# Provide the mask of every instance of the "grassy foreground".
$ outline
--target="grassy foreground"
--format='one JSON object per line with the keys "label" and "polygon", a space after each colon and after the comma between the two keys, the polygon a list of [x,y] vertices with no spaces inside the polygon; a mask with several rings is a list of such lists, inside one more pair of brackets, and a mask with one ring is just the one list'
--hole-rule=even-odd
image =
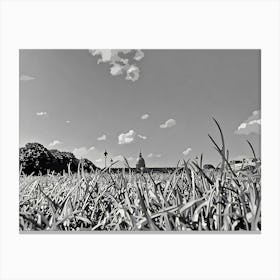
{"label": "grassy foreground", "polygon": [[[47,230],[74,231],[92,231],[96,230],[117,231],[232,231],[240,230],[253,231],[261,231],[261,164],[256,162],[252,168],[246,170],[242,168],[238,171],[234,171],[228,161],[229,155],[225,148],[224,139],[220,127],[216,121],[220,132],[222,143],[220,148],[213,138],[209,136],[221,158],[221,165],[214,170],[203,170],[203,156],[199,162],[193,161],[184,162],[171,174],[151,173],[120,172],[116,174],[109,172],[109,168],[89,174],[84,172],[81,165],[77,173],[72,174],[69,167],[69,172],[62,175],[48,174],[44,176],[27,176],[20,173],[19,200],[19,231]],[[254,150],[249,142],[250,147],[255,158]]]}

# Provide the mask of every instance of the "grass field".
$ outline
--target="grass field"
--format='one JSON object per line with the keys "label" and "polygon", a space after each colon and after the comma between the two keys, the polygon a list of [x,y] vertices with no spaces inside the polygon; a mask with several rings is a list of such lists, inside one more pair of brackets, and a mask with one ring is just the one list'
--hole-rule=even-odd
{"label": "grass field", "polygon": [[[209,135],[214,146],[221,157],[221,164],[215,170],[203,170],[203,157],[198,161],[181,162],[173,173],[166,174],[160,173],[136,173],[131,170],[128,172],[110,173],[109,168],[91,173],[85,173],[80,165],[78,172],[74,174],[70,172],[63,174],[49,174],[42,176],[27,176],[20,173],[19,184],[19,231],[46,230],[78,231],[92,231],[96,230],[117,231],[232,231],[240,230],[253,231],[261,231],[261,165],[260,160],[248,169],[233,170],[229,162],[229,154],[225,147],[223,135],[217,121],[222,143],[220,148],[214,139]],[[255,154],[252,145],[248,142],[254,156]],[[126,167],[128,163],[125,159]]]}

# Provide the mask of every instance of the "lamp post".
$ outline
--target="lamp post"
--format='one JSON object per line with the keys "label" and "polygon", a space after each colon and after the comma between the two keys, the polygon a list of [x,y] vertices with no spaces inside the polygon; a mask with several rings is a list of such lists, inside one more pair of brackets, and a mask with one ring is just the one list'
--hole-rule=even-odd
{"label": "lamp post", "polygon": [[106,148],[104,153],[105,161],[105,167],[106,169],[106,164],[107,158],[108,152],[107,154]]}
{"label": "lamp post", "polygon": [[113,159],[111,157],[110,162],[110,166],[109,171],[111,174],[111,166],[113,163]]}

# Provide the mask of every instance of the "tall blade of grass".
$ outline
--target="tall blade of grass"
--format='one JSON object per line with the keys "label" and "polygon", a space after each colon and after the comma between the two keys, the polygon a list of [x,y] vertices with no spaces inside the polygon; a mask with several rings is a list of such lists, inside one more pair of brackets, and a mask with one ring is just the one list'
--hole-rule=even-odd
{"label": "tall blade of grass", "polygon": [[248,140],[246,140],[248,144],[249,145],[253,155],[254,159],[257,160],[256,157],[256,155],[253,147],[250,141]]}
{"label": "tall blade of grass", "polygon": [[79,180],[81,179],[80,168],[81,164],[81,160],[80,159],[78,164],[77,171],[77,176]]}
{"label": "tall blade of grass", "polygon": [[[216,147],[216,149],[219,153],[227,165],[229,169],[235,178],[238,178],[237,174],[234,172],[230,164],[227,160],[224,155],[220,149],[217,145],[213,138],[209,135],[208,135],[209,137]],[[238,180],[234,179],[237,186],[240,187],[240,182],[239,184]]]}
{"label": "tall blade of grass", "polygon": [[222,143],[222,148],[220,149],[224,157],[223,156],[222,163],[222,167],[221,165],[222,172],[223,172],[225,165],[224,159],[225,157],[225,143],[224,138],[221,127],[220,126],[218,122],[215,118],[212,118],[216,124],[220,133],[220,135]]}
{"label": "tall blade of grass", "polygon": [[71,163],[70,161],[67,165],[68,173],[71,177],[72,174],[71,169]]}
{"label": "tall blade of grass", "polygon": [[261,198],[259,198],[259,200],[257,202],[257,207],[255,215],[253,217],[251,225],[251,230],[254,231],[258,230],[258,224],[260,219],[261,211]]}
{"label": "tall blade of grass", "polygon": [[164,189],[164,193],[163,194],[165,198],[166,198],[169,186],[170,186],[172,180],[178,171],[179,169],[180,168],[176,167],[175,171],[172,173],[168,179],[167,183]]}
{"label": "tall blade of grass", "polygon": [[179,211],[181,214],[185,211],[193,206],[197,203],[204,200],[206,197],[206,196],[199,198],[195,200],[193,200],[189,202],[182,206],[180,210]]}
{"label": "tall blade of grass", "polygon": [[207,200],[203,202],[198,206],[197,206],[192,217],[192,221],[194,222],[198,222],[199,215],[203,208],[204,207],[208,205],[208,201]]}
{"label": "tall blade of grass", "polygon": [[189,183],[189,185],[191,185],[192,181],[190,173],[191,173],[189,167],[188,166],[189,160],[186,162],[184,159],[184,167],[186,172],[185,172],[187,179]]}
{"label": "tall blade of grass", "polygon": [[214,185],[214,183],[198,165],[197,163],[193,161],[192,163],[199,171],[205,178],[210,185]]}
{"label": "tall blade of grass", "polygon": [[172,228],[167,214],[166,213],[163,215],[166,228],[166,231],[172,231]]}
{"label": "tall blade of grass", "polygon": [[152,220],[149,214],[145,204],[144,197],[143,197],[139,188],[138,183],[136,184],[136,188],[138,195],[138,196],[140,200],[140,204],[142,208],[142,210],[148,222],[150,230],[154,230],[154,231],[156,230],[157,232],[158,229]]}
{"label": "tall blade of grass", "polygon": [[58,204],[52,199],[44,192],[43,191],[41,188],[40,183],[38,184],[38,188],[45,198],[49,201],[51,205],[54,209],[54,211],[55,213],[57,209],[60,208],[60,205]]}
{"label": "tall blade of grass", "polygon": [[127,168],[130,169],[130,166],[127,159],[125,159],[127,158],[123,156],[124,162]]}

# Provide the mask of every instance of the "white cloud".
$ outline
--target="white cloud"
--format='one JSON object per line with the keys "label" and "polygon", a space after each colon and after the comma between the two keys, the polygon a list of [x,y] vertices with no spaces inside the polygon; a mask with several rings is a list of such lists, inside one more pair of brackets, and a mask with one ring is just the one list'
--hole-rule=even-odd
{"label": "white cloud", "polygon": [[134,131],[135,130],[130,130],[126,133],[123,133],[118,136],[118,143],[121,144],[126,144],[130,143],[134,141],[134,138],[136,134]]}
{"label": "white cloud", "polygon": [[102,159],[101,158],[94,160],[98,163],[101,163],[102,161]]}
{"label": "white cloud", "polygon": [[81,148],[76,148],[73,150],[73,154],[79,159],[85,157],[88,153],[88,149],[85,147],[79,147]]}
{"label": "white cloud", "polygon": [[172,127],[176,125],[176,120],[172,119],[167,120],[165,123],[164,123],[160,125],[160,128],[168,128]]}
{"label": "white cloud", "polygon": [[149,158],[159,158],[163,155],[159,154],[155,154],[151,153],[146,156]]}
{"label": "white cloud", "polygon": [[[125,75],[125,79],[128,80],[134,81],[138,80],[140,71],[139,67],[135,64],[141,60],[144,56],[144,52],[140,50],[124,49],[93,49],[88,51],[94,56],[99,56],[97,63],[110,63],[110,71],[111,75],[116,76],[121,75]],[[123,56],[133,54],[135,55],[131,58],[125,57]]]}
{"label": "white cloud", "polygon": [[105,141],[106,139],[106,135],[104,134],[96,139],[99,141]]}
{"label": "white cloud", "polygon": [[259,134],[260,134],[261,128],[261,111],[259,110],[255,110],[257,111],[253,111],[252,115],[246,120],[240,124],[236,131],[235,130],[235,134],[242,135],[248,135],[252,133]]}
{"label": "white cloud", "polygon": [[62,144],[62,142],[58,140],[55,140],[49,144],[49,147],[51,147]]}
{"label": "white cloud", "polygon": [[120,66],[122,65],[117,64],[113,64],[113,65],[110,70],[111,75],[116,76],[123,74],[124,70],[124,67]]}
{"label": "white cloud", "polygon": [[30,81],[35,79],[36,78],[31,76],[25,75],[20,75],[20,81]]}
{"label": "white cloud", "polygon": [[142,50],[138,49],[137,51],[136,49],[136,52],[134,56],[134,59],[138,61],[140,61],[143,57],[144,59],[144,52]]}
{"label": "white cloud", "polygon": [[134,160],[134,158],[132,157],[128,157],[127,160],[130,161]]}
{"label": "white cloud", "polygon": [[141,116],[141,119],[144,120],[149,118],[149,114],[145,114]]}
{"label": "white cloud", "polygon": [[89,148],[90,151],[95,150],[95,147],[93,146]]}
{"label": "white cloud", "polygon": [[110,70],[111,75],[114,76],[118,76],[123,74],[126,69],[126,67],[116,63],[114,63]]}
{"label": "white cloud", "polygon": [[37,112],[36,115],[39,116],[43,116],[47,115],[47,112]]}
{"label": "white cloud", "polygon": [[70,120],[66,120],[66,123],[70,123],[71,121]]}
{"label": "white cloud", "polygon": [[94,56],[98,55],[100,57],[97,63],[111,63],[122,62],[123,64],[127,64],[127,59],[122,58],[118,55],[123,54],[127,54],[132,51],[129,49],[93,49],[88,51]]}
{"label": "white cloud", "polygon": [[192,150],[191,148],[187,148],[184,152],[183,150],[183,154],[186,156],[189,155]]}
{"label": "white cloud", "polygon": [[139,73],[140,71],[138,67],[134,65],[132,65],[127,69],[126,74],[126,80],[130,80],[134,82],[135,81],[139,79]]}
{"label": "white cloud", "polygon": [[148,137],[138,134],[138,137],[144,140],[148,139],[146,138]]}

